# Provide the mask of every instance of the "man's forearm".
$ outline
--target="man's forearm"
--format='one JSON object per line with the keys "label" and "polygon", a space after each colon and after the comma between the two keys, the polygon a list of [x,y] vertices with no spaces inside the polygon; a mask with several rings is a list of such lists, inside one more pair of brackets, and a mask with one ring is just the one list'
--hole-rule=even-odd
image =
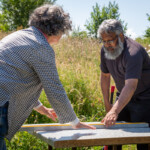
{"label": "man's forearm", "polygon": [[104,124],[106,127],[114,125],[118,117],[118,115],[131,99],[137,87],[138,79],[129,79],[125,81],[125,85],[121,92],[121,93],[118,99],[113,106],[106,115],[101,122],[104,123]]}
{"label": "man's forearm", "polygon": [[106,76],[102,74],[101,75],[101,86],[103,97],[105,102],[109,101],[109,94],[110,80],[110,76],[108,76],[110,75]]}
{"label": "man's forearm", "polygon": [[118,99],[114,105],[113,106],[111,110],[112,111],[116,112],[118,114],[120,113],[122,109],[126,106],[131,99],[136,89],[137,85],[138,80],[137,82],[136,78],[134,83],[130,83],[130,80],[132,81],[133,79],[129,79],[127,84],[126,84],[122,90],[120,95]]}
{"label": "man's forearm", "polygon": [[107,112],[109,111],[110,107],[109,99],[109,95],[110,81],[110,74],[106,74],[102,73],[101,76],[101,87],[104,100],[105,107]]}

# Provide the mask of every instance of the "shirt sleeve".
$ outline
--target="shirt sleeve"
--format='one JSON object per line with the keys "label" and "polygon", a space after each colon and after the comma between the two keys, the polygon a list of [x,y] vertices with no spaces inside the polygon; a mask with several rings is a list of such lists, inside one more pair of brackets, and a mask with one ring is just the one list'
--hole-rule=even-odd
{"label": "shirt sleeve", "polygon": [[69,123],[74,127],[75,126],[80,122],[78,118],[77,118],[73,121]]}
{"label": "shirt sleeve", "polygon": [[127,54],[125,60],[126,58],[125,62],[126,60],[126,64],[125,69],[126,67],[125,76],[126,81],[128,79],[140,79],[142,71],[143,61],[143,56],[140,50],[136,51],[136,52],[134,51],[130,52]]}
{"label": "shirt sleeve", "polygon": [[33,109],[35,110],[39,108],[39,107],[43,105],[40,101],[39,99],[35,104]]}
{"label": "shirt sleeve", "polygon": [[64,89],[59,79],[59,78],[55,62],[55,54],[52,48],[42,47],[37,50],[33,50],[31,56],[32,54],[31,60],[33,69],[34,69],[40,80],[44,89],[48,99],[51,105],[55,111],[58,117],[60,123],[65,123],[74,121],[77,118],[75,113],[68,98]]}
{"label": "shirt sleeve", "polygon": [[100,67],[101,71],[105,73],[109,73],[109,71],[106,64],[106,58],[105,60],[104,50],[102,48],[101,51],[100,56],[101,54],[100,61],[101,59]]}

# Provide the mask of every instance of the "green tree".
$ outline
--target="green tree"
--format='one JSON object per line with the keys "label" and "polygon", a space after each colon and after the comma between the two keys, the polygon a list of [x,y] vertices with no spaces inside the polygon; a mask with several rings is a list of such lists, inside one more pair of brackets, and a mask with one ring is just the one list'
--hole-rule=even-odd
{"label": "green tree", "polygon": [[[97,2],[95,8],[93,5],[93,12],[91,12],[91,16],[90,20],[86,22],[85,26],[88,31],[89,35],[94,37],[97,38],[97,32],[100,24],[106,19],[115,19],[120,20],[122,24],[124,24],[124,21],[121,21],[120,19],[119,8],[118,3],[117,5],[114,1],[112,4],[110,1],[107,7],[105,6],[104,5],[101,9],[100,7]],[[127,28],[127,24],[126,24],[123,26],[124,30],[125,32]]]}
{"label": "green tree", "polygon": [[[145,35],[143,35],[147,38],[150,38],[150,27],[145,31]],[[147,13],[148,21],[150,21],[150,15],[148,14]]]}
{"label": "green tree", "polygon": [[45,3],[51,3],[51,4],[55,3],[56,0],[0,0],[0,30],[5,31],[9,31],[16,30],[18,27],[22,28],[26,28],[28,25],[28,21],[30,13],[37,7]]}
{"label": "green tree", "polygon": [[87,38],[88,36],[86,31],[82,31],[80,28],[80,27],[75,28],[74,26],[71,36],[74,37]]}

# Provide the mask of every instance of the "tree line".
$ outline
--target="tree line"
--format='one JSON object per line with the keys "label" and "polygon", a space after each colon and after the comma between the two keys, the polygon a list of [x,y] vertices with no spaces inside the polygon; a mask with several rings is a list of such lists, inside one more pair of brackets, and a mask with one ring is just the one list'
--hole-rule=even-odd
{"label": "tree line", "polygon": [[[45,3],[56,4],[54,3],[58,0],[23,0],[0,0],[0,31],[13,31],[21,28],[25,28],[28,27],[28,21],[30,13],[37,7]],[[72,36],[78,36],[82,37],[88,36],[97,38],[97,31],[100,24],[106,19],[115,19],[120,20],[123,25],[123,26],[125,33],[127,29],[127,23],[124,22],[120,17],[119,8],[118,4],[114,1],[115,2],[109,2],[108,6],[102,6],[102,7],[96,3],[96,5],[92,7],[93,9],[90,15],[90,19],[86,21],[85,26],[87,30],[87,32],[85,31],[80,31],[80,30],[79,26],[76,30],[74,27],[72,34]],[[150,38],[150,27],[146,29],[144,37],[145,36],[146,38]],[[148,21],[150,21],[150,15],[148,14],[146,14],[148,18]]]}

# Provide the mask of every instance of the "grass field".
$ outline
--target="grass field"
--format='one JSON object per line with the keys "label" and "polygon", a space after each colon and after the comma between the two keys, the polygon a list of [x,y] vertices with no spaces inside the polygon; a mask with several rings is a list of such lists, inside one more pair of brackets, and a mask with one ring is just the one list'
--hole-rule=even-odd
{"label": "grass field", "polygon": [[[100,61],[100,57],[99,55],[101,46],[97,40],[90,39],[84,38],[83,39],[79,38],[72,38],[70,37],[62,39],[58,45],[53,46],[56,54],[56,62],[60,79],[65,89],[70,100],[77,115],[81,121],[100,121],[104,117],[105,113],[102,95],[99,83],[100,71],[99,67]],[[47,150],[47,144],[29,134],[25,132],[18,132],[14,137],[10,143],[7,141],[8,150]],[[32,113],[26,121],[26,123],[52,123],[53,121],[33,111]],[[43,91],[40,97],[41,102],[45,105],[50,107],[45,94]],[[134,150],[136,149],[135,145],[125,145],[123,150]],[[93,147],[89,148],[85,147],[79,149],[85,150],[89,149],[90,150],[98,150],[102,147]],[[1,34],[2,38],[6,34]],[[114,84],[112,80],[112,84]]]}

